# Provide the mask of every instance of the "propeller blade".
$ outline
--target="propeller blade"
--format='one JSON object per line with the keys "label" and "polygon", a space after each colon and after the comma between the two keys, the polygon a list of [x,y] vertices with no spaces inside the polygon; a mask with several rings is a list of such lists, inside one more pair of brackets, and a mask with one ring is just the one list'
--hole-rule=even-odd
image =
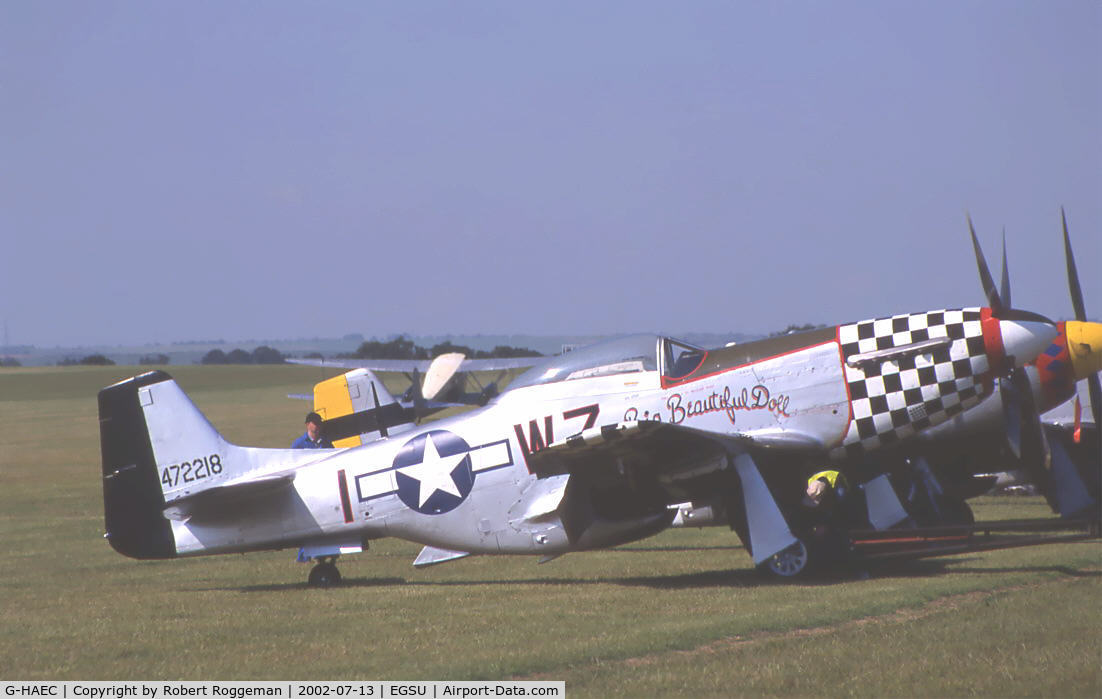
{"label": "propeller blade", "polygon": [[1003,303],[1009,308],[1013,307],[1011,299],[1010,283],[1008,269],[1006,247],[1005,227],[1004,226],[1002,241],[1002,265],[1000,291],[1000,296]]}
{"label": "propeller blade", "polygon": [[1057,427],[1050,427],[1046,436],[1050,457],[1049,475],[1051,486],[1051,495],[1045,494],[1053,510],[1066,519],[1084,514],[1096,508],[1097,503],[1084,479],[1080,469],[1081,464],[1077,464],[1066,442],[1067,436],[1066,432]]}
{"label": "propeller blade", "polygon": [[1061,214],[1065,247],[1068,282],[1076,320],[1081,321],[1086,321],[1086,315],[1083,298],[1071,245],[1064,209],[1061,206]]}
{"label": "propeller blade", "polygon": [[[1069,235],[1065,210],[1061,206],[1061,217],[1064,241],[1069,289],[1076,319],[1081,322],[1086,322],[1086,313],[1083,297]],[[1091,410],[1096,430],[1100,431],[1099,444],[1099,469],[1102,469],[1102,383],[1100,383],[1099,374],[1095,372],[1087,376],[1088,390],[1091,403]]]}
{"label": "propeller blade", "polygon": [[452,380],[462,363],[467,358],[461,353],[447,353],[440,355],[433,359],[426,373],[422,387],[422,396],[428,400],[434,400]]}
{"label": "propeller blade", "polygon": [[1091,402],[1092,415],[1094,420],[1096,434],[1098,435],[1099,449],[1099,455],[1098,469],[1102,469],[1102,381],[1100,381],[1099,374],[1095,373],[1087,378],[1089,395]]}
{"label": "propeller blade", "polygon": [[988,304],[995,316],[1001,315],[1004,308],[997,289],[996,288],[976,235],[970,215],[968,215],[968,223],[976,257],[979,274],[984,291],[987,298]]}
{"label": "propeller blade", "polygon": [[[1033,397],[1031,382],[1025,369],[1017,368],[1009,376],[998,380],[1003,412],[1005,433],[1008,447],[1019,467],[1047,498],[1051,498],[1052,488],[1048,470],[1051,454]],[[1055,507],[1054,501],[1050,499],[1050,504]]]}
{"label": "propeller blade", "polygon": [[1018,391],[1013,382],[1010,378],[999,378],[998,382],[1003,411],[1004,425],[1007,444],[1015,458],[1020,460],[1022,453],[1021,447],[1022,435],[1022,400]]}

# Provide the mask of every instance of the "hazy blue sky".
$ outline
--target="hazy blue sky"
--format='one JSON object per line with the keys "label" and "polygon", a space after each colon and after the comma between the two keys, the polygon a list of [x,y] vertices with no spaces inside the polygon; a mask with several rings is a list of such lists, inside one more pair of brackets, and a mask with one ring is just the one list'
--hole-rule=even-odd
{"label": "hazy blue sky", "polygon": [[1070,316],[1059,233],[1059,206],[1066,205],[1090,315],[1102,314],[1102,5],[1097,0],[889,2],[529,2],[397,3],[343,2],[46,2],[9,0],[0,4],[0,308],[13,343],[49,345],[396,333],[612,333],[636,331],[767,331],[795,322],[833,323],[887,314],[983,302],[964,222],[969,210],[995,267],[1002,227],[1006,227],[1016,305],[1057,317]]}

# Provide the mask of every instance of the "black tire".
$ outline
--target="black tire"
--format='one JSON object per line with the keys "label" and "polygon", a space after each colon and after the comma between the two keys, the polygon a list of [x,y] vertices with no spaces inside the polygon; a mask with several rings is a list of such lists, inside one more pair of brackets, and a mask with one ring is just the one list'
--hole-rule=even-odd
{"label": "black tire", "polygon": [[316,564],[311,570],[308,579],[309,586],[324,588],[333,587],[341,584],[341,576],[335,564],[326,562]]}
{"label": "black tire", "polygon": [[809,569],[810,559],[808,547],[801,540],[797,540],[795,543],[760,564],[759,569],[771,577],[788,580],[798,578],[806,574]]}
{"label": "black tire", "polygon": [[938,501],[938,505],[942,516],[940,521],[935,523],[935,526],[969,526],[973,525],[975,521],[973,511],[966,501],[943,496]]}

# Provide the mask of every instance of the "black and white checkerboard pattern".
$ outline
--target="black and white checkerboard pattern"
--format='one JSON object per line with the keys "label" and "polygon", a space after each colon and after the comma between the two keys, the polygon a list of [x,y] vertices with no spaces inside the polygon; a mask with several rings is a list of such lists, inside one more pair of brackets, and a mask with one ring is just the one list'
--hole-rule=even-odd
{"label": "black and white checkerboard pattern", "polygon": [[981,379],[990,367],[983,340],[980,307],[900,315],[865,321],[839,327],[839,339],[844,361],[853,355],[898,347],[940,337],[952,338],[952,343],[929,351],[882,362],[864,362],[858,367],[844,365],[853,412],[853,420],[839,450],[841,455],[857,456],[869,450],[893,444],[923,429],[943,422],[980,401],[989,389]]}

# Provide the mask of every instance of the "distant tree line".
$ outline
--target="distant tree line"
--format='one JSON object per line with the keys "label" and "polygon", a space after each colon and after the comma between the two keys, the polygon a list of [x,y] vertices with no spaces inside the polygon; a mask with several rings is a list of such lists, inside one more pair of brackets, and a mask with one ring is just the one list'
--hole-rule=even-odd
{"label": "distant tree line", "polygon": [[200,361],[201,364],[207,365],[236,364],[281,364],[285,362],[283,354],[277,350],[268,346],[259,346],[251,352],[240,349],[234,349],[227,353],[219,349],[210,350]]}
{"label": "distant tree line", "polygon": [[459,352],[469,358],[480,359],[526,357],[538,357],[542,354],[532,349],[499,345],[489,351],[475,350],[469,347],[454,344],[448,341],[426,348],[420,346],[404,336],[385,342],[373,340],[363,342],[354,353],[339,354],[338,358],[381,359],[429,359],[446,353]]}
{"label": "distant tree line", "polygon": [[22,366],[21,362],[17,359],[12,357],[4,357],[0,359],[0,367],[20,367]]}
{"label": "distant tree line", "polygon": [[137,362],[141,365],[166,365],[170,363],[170,358],[168,355],[161,353],[146,355],[141,356]]}
{"label": "distant tree line", "polygon": [[79,359],[67,357],[57,362],[57,366],[76,366],[80,365],[91,366],[114,366],[116,363],[102,354],[92,354]]}
{"label": "distant tree line", "polygon": [[814,324],[808,323],[806,324],[791,324],[779,331],[774,332],[770,334],[770,337],[785,335],[827,327],[822,324]]}

